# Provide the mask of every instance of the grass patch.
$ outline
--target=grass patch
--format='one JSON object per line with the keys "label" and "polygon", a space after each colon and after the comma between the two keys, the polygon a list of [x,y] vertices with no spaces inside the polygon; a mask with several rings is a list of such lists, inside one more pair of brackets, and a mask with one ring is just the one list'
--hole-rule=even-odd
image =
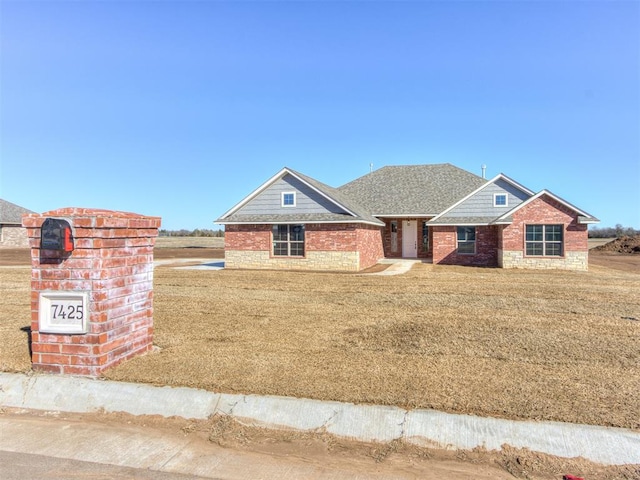
{"label": "grass patch", "polygon": [[[158,353],[136,358],[106,372],[105,377],[116,380],[202,388],[219,392],[279,395],[416,408],[431,408],[450,412],[640,428],[640,322],[631,319],[640,319],[640,276],[595,266],[587,273],[469,268],[420,264],[402,276],[373,276],[346,274],[256,271],[205,271],[158,268],[155,273],[155,344],[162,348]],[[25,333],[19,329],[29,323],[29,269],[0,269],[2,293],[0,300],[0,368],[12,371],[30,369]]]}

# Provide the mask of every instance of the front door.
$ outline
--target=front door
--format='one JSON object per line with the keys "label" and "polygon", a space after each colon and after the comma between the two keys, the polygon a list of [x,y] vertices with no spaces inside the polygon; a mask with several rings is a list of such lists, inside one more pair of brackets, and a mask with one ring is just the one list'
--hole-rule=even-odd
{"label": "front door", "polygon": [[404,220],[402,226],[402,254],[403,258],[417,258],[417,220]]}

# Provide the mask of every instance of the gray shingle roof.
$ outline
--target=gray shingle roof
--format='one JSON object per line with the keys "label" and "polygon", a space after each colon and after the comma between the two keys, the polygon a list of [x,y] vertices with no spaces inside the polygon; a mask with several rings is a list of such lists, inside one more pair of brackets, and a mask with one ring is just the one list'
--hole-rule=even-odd
{"label": "gray shingle roof", "polygon": [[22,214],[36,213],[32,211],[2,199],[0,199],[0,224],[15,224],[22,225]]}
{"label": "gray shingle roof", "polygon": [[434,215],[441,212],[485,183],[486,179],[449,164],[435,164],[431,165],[386,166],[344,185],[337,190],[359,204],[366,205],[371,214],[378,216],[393,215]]}

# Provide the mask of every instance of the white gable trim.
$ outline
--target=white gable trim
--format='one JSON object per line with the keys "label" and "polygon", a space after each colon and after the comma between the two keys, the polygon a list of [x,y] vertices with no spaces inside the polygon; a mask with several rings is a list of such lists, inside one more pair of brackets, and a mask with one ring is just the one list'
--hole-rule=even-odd
{"label": "white gable trim", "polygon": [[508,177],[502,173],[500,173],[493,178],[488,181],[466,196],[434,217],[432,221],[436,220],[441,217],[467,200],[488,186],[492,184],[501,179],[505,181],[513,186],[518,189],[529,195],[534,195],[534,192],[525,187],[514,180]]}
{"label": "white gable trim", "polygon": [[576,207],[560,197],[545,189],[544,189],[539,192],[520,204],[496,219],[493,223],[499,224],[500,223],[504,223],[504,219],[512,215],[520,209],[541,197],[546,195],[561,204],[582,216],[586,217],[588,218],[579,223],[597,223],[600,221],[588,213]]}
{"label": "white gable trim", "polygon": [[276,181],[281,178],[287,173],[288,173],[288,169],[285,167],[265,182],[241,201],[221,216],[220,219],[221,220],[231,215],[241,208],[263,191]]}
{"label": "white gable trim", "polygon": [[285,167],[277,173],[237,204],[221,216],[219,220],[223,220],[233,214],[252,200],[262,192],[278,180],[289,174],[305,185],[343,210],[353,217],[357,217],[356,214],[317,188],[310,184],[286,167]]}

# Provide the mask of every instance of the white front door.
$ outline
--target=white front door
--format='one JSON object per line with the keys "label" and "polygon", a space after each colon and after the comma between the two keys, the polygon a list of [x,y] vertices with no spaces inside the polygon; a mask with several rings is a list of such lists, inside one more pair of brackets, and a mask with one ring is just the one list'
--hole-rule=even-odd
{"label": "white front door", "polygon": [[417,220],[403,220],[402,227],[402,254],[403,258],[417,258]]}

